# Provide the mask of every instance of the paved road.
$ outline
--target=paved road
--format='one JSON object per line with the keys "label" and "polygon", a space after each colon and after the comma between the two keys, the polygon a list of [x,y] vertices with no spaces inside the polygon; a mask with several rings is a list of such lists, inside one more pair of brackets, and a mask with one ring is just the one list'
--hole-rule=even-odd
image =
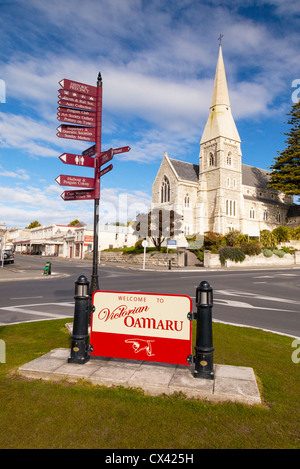
{"label": "paved road", "polygon": [[[99,269],[99,281],[101,290],[130,291],[189,295],[194,303],[196,286],[203,280],[207,280],[214,289],[213,319],[226,322],[262,328],[294,336],[300,337],[300,269],[262,270],[226,270],[206,271],[202,268],[196,271],[180,270],[164,270],[152,271],[134,270],[103,265]],[[45,278],[42,274],[46,259],[37,257],[16,256],[15,266],[8,266],[4,273],[0,271],[0,280],[5,278],[34,277],[36,280],[8,281],[0,281],[0,324],[4,324],[61,317],[73,317],[74,307],[74,282],[82,272],[90,279],[91,263],[52,259],[52,277]]]}

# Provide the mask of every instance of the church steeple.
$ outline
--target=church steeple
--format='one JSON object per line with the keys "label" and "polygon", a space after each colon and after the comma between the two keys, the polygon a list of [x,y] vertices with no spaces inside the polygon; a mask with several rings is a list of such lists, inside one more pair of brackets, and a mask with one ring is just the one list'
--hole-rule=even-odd
{"label": "church steeple", "polygon": [[219,49],[219,53],[216,71],[212,98],[211,107],[219,105],[223,105],[230,106],[228,90],[226,77],[224,64],[221,43]]}
{"label": "church steeple", "polygon": [[230,139],[240,143],[241,141],[232,115],[231,110],[228,90],[221,43],[220,42],[219,53],[216,71],[211,105],[208,119],[200,143],[204,143],[219,137],[222,137]]}

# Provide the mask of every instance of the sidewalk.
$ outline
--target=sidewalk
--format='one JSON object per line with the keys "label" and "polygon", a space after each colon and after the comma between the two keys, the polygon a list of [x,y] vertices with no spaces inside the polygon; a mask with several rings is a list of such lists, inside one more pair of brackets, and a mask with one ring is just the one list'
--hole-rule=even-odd
{"label": "sidewalk", "polygon": [[147,394],[153,395],[183,393],[186,397],[219,402],[225,401],[238,402],[250,405],[261,404],[261,399],[254,372],[252,368],[248,367],[225,365],[214,365],[214,380],[201,379],[193,377],[193,366],[172,365],[160,363],[102,357],[91,359],[85,364],[67,363],[70,353],[69,349],[58,348],[18,368],[18,374],[30,379],[59,381],[64,380],[73,383],[83,379],[95,385],[111,387],[116,386],[122,386],[132,388],[140,388]]}

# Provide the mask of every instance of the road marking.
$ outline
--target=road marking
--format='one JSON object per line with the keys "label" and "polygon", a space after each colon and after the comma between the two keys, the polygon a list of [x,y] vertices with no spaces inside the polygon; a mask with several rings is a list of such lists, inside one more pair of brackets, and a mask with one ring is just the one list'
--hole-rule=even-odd
{"label": "road marking", "polygon": [[240,297],[258,299],[275,302],[280,302],[299,305],[300,303],[299,301],[291,300],[282,298],[265,296],[247,292],[243,292],[234,290],[216,290],[215,293],[230,296],[236,296]]}
{"label": "road marking", "polygon": [[291,312],[298,312],[296,311],[295,311],[283,309],[272,308],[260,306],[254,306],[248,303],[237,301],[221,299],[214,299],[214,304],[218,304],[219,305],[232,307],[245,308],[251,309],[268,310],[274,311]]}
{"label": "road marking", "polygon": [[27,299],[39,298],[43,298],[43,296],[34,296],[30,297],[11,297],[10,300],[14,300]]}
{"label": "road marking", "polygon": [[[73,313],[74,303],[70,302],[63,302],[61,303],[44,303],[24,305],[8,306],[4,307],[0,307],[0,310],[7,311],[14,313],[28,314],[41,317],[52,318],[56,318],[73,317]],[[48,313],[41,311],[31,310],[33,309],[26,309],[32,307],[37,307],[37,306],[41,307],[50,306],[61,306],[69,308],[72,307],[72,312],[66,315],[54,313]],[[30,322],[29,320],[25,322]]]}

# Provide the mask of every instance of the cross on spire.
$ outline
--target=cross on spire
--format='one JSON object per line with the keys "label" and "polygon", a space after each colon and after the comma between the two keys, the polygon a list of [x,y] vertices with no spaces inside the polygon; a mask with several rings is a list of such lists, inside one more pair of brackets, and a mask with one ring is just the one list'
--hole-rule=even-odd
{"label": "cross on spire", "polygon": [[220,35],[218,39],[221,46],[222,40],[222,38],[225,36],[221,34]]}

